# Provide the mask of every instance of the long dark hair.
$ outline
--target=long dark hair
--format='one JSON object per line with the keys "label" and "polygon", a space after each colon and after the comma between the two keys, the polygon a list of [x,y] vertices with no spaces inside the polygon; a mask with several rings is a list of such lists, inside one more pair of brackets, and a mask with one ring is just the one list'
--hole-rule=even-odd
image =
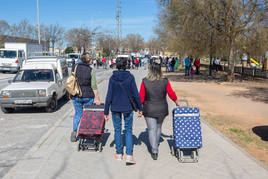
{"label": "long dark hair", "polygon": [[151,65],[150,63],[149,70],[148,74],[146,78],[151,81],[161,80],[160,79],[162,78],[162,74],[161,65],[158,61],[159,60],[153,60],[153,62]]}

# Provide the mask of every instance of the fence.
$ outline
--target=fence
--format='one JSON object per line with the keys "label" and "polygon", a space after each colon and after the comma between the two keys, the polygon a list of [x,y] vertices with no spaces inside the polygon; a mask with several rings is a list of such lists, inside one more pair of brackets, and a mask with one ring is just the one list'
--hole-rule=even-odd
{"label": "fence", "polygon": [[[268,71],[266,70],[262,71],[264,70],[254,68],[246,67],[242,68],[241,66],[235,66],[234,71],[236,73],[242,74],[242,70],[244,70],[244,75],[248,75],[250,76],[264,78],[268,78]],[[224,65],[222,65],[222,69],[226,72],[228,72],[228,65],[227,67],[224,63]],[[201,67],[209,68],[209,64],[201,64]]]}

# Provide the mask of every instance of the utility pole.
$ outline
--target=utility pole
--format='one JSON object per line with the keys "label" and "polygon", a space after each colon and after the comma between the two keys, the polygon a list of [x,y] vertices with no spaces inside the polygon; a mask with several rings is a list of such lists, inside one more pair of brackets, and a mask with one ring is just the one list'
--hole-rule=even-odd
{"label": "utility pole", "polygon": [[37,9],[38,23],[38,36],[39,44],[41,44],[40,30],[40,25],[39,12],[39,0],[37,0]]}
{"label": "utility pole", "polygon": [[117,24],[117,37],[118,51],[121,47],[122,33],[122,10],[121,1],[118,1],[117,8],[116,20]]}

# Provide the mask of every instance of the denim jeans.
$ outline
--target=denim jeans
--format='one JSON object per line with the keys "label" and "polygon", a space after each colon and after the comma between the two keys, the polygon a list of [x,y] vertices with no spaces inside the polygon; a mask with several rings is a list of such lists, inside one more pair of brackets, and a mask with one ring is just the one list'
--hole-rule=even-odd
{"label": "denim jeans", "polygon": [[173,72],[174,72],[174,66],[170,66],[170,71]]}
{"label": "denim jeans", "polygon": [[190,74],[190,66],[185,66],[185,76],[189,76]]}
{"label": "denim jeans", "polygon": [[125,138],[126,148],[126,154],[129,155],[133,155],[133,142],[132,135],[133,117],[133,112],[124,113],[118,112],[112,112],[112,118],[115,132],[114,133],[114,137],[116,148],[116,153],[119,154],[123,154],[123,150],[122,131],[122,113],[124,117]]}
{"label": "denim jeans", "polygon": [[74,106],[75,112],[75,114],[73,118],[73,130],[75,130],[75,132],[78,128],[78,126],[80,122],[83,112],[83,106],[86,105],[92,105],[94,102],[94,98],[85,98],[73,97],[72,100]]}

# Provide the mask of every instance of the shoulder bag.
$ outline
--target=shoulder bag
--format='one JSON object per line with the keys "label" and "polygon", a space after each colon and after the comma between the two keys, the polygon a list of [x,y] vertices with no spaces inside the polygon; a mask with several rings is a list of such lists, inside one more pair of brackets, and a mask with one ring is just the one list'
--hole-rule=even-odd
{"label": "shoulder bag", "polygon": [[74,96],[79,95],[80,98],[82,96],[82,92],[80,87],[77,81],[76,73],[77,67],[79,65],[76,65],[74,70],[75,71],[70,74],[72,75],[68,77],[65,85],[66,89],[70,95]]}
{"label": "shoulder bag", "polygon": [[138,110],[138,105],[135,99],[134,98],[129,96],[127,92],[123,86],[121,82],[119,82],[120,86],[124,92],[127,96],[129,100],[134,111],[137,112]]}

